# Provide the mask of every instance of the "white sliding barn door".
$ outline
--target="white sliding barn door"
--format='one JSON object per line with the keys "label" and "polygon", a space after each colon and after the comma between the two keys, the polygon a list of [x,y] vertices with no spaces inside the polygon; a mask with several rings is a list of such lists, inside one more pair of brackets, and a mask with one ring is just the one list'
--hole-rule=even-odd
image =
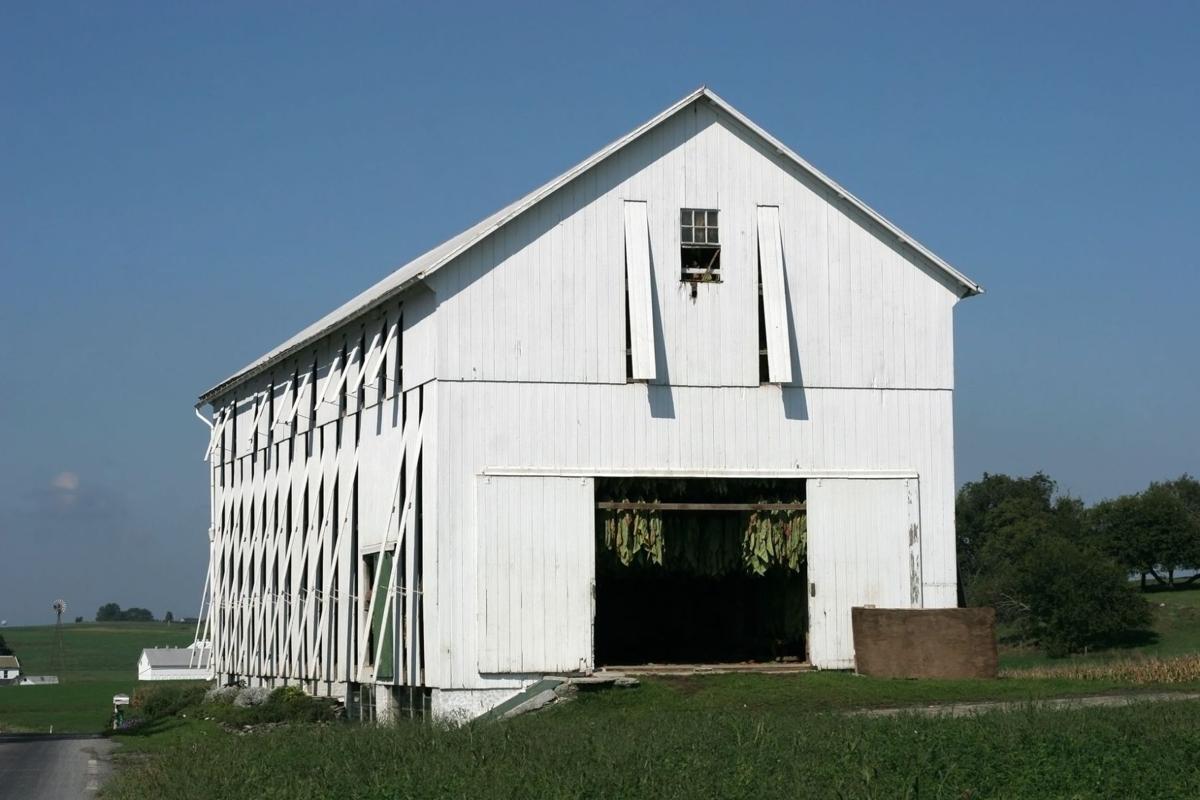
{"label": "white sliding barn door", "polygon": [[808,511],[809,659],[814,666],[830,669],[854,667],[851,607],[870,606],[881,608],[912,608],[921,606],[921,580],[918,487],[917,479],[809,479],[806,498]]}
{"label": "white sliding barn door", "polygon": [[477,507],[479,598],[479,672],[484,673],[549,673],[591,669],[595,538],[594,486],[592,478],[533,476],[480,476]]}

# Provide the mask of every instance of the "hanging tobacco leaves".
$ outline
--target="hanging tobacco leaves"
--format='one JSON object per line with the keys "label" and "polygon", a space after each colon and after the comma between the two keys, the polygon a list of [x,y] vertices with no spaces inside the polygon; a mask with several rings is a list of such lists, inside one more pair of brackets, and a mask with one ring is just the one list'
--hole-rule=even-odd
{"label": "hanging tobacco leaves", "polygon": [[603,529],[603,539],[605,547],[614,553],[622,566],[629,566],[637,562],[662,565],[663,561],[662,519],[656,512],[610,511],[605,514]]}
{"label": "hanging tobacco leaves", "polygon": [[752,513],[749,518],[744,539],[743,555],[747,569],[762,576],[774,563],[793,571],[799,571],[806,558],[807,516],[805,512],[770,511]]}
{"label": "hanging tobacco leaves", "polygon": [[806,556],[806,515],[803,511],[671,513],[664,518],[659,512],[646,510],[609,510],[600,512],[601,524],[597,526],[602,545],[624,567],[653,565],[696,575],[719,576],[741,571],[762,575],[772,566],[780,566],[794,572],[801,572]]}

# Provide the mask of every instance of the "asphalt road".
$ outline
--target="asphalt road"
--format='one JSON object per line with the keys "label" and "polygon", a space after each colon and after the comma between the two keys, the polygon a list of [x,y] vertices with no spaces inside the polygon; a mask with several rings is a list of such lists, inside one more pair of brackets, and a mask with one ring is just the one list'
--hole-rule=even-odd
{"label": "asphalt road", "polygon": [[82,735],[0,734],[0,800],[89,800],[95,797],[111,766],[109,758],[114,744],[103,737]]}

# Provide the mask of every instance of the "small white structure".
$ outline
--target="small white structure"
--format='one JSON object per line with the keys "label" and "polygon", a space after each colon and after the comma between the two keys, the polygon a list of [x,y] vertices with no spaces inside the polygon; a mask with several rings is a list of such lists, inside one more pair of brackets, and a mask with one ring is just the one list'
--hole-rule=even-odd
{"label": "small white structure", "polygon": [[[674,480],[711,496],[701,502],[632,504],[646,513],[807,514],[807,549],[799,581],[777,597],[780,619],[803,633],[789,656],[825,669],[853,666],[850,607],[953,607],[956,602],[953,422],[953,308],[980,287],[703,87],[552,181],[411,262],[201,395],[197,409],[210,406],[211,515],[207,621],[219,679],[269,685],[289,683],[384,710],[419,704],[438,717],[477,716],[548,674],[584,673],[640,658],[605,638],[636,630],[647,615],[625,614],[633,593],[603,581],[605,550],[598,523]],[[702,649],[709,660],[744,659],[739,622],[715,609],[710,629],[665,644]],[[731,576],[728,597],[772,599],[772,577]],[[760,492],[762,502],[721,503],[720,493],[737,481]],[[702,604],[727,596],[714,584],[687,596]]]}
{"label": "small white structure", "polygon": [[186,648],[147,648],[143,650],[138,661],[138,680],[143,681],[176,680],[206,680],[212,678],[211,659],[211,650],[206,647],[190,647]]}
{"label": "small white structure", "polygon": [[21,674],[19,659],[12,655],[0,655],[0,683],[12,682],[19,678]]}
{"label": "small white structure", "polygon": [[33,686],[56,685],[59,683],[58,677],[53,675],[22,675],[17,682],[17,686]]}

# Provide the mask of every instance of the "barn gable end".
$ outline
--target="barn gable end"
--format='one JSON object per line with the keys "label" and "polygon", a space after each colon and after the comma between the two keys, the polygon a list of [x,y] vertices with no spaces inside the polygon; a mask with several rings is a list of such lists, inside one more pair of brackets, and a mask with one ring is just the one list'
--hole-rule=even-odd
{"label": "barn gable end", "polygon": [[[649,223],[654,384],[702,386],[756,386],[760,384],[759,297],[759,209],[773,208],[778,220],[783,277],[780,295],[788,362],[784,384],[817,387],[952,388],[951,312],[963,289],[955,278],[908,249],[822,181],[811,176],[716,104],[699,98],[481,240],[426,280],[439,297],[439,379],[624,383],[628,379],[626,318],[636,331],[637,309],[626,306],[629,274],[624,204],[644,202]],[[680,281],[680,210],[692,208],[719,210],[721,245],[720,283],[692,284]]]}

